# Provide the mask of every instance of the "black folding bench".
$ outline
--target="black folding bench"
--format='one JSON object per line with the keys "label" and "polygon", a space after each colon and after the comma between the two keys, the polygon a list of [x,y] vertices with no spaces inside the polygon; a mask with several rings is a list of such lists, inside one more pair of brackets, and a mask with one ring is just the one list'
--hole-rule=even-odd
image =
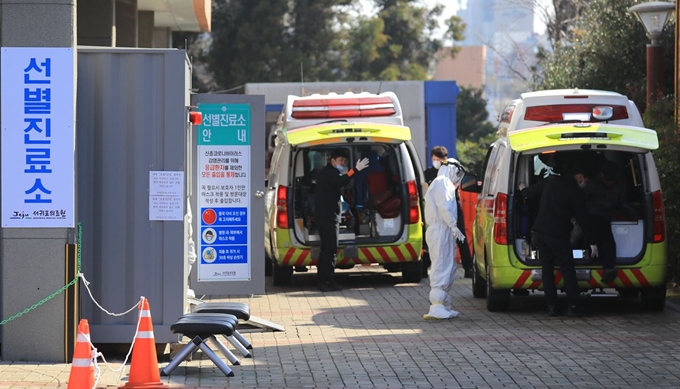
{"label": "black folding bench", "polygon": [[[204,313],[225,314],[232,315],[238,318],[239,320],[244,322],[250,320],[250,312],[249,307],[246,303],[230,302],[202,302],[194,307],[193,312],[196,313]],[[252,346],[238,331],[234,331],[233,336],[247,349],[252,350]],[[244,357],[248,357],[245,354]]]}
{"label": "black folding bench", "polygon": [[176,323],[172,324],[170,328],[173,333],[180,334],[190,338],[191,342],[180,351],[166,367],[160,371],[163,376],[169,376],[175,368],[194,352],[199,349],[228,377],[234,376],[233,372],[212,350],[206,343],[208,341],[217,347],[230,361],[234,365],[239,365],[240,363],[234,354],[223,345],[216,337],[218,335],[223,335],[234,344],[234,342],[240,346],[240,349],[246,350],[233,336],[238,326],[238,321],[237,316],[224,314],[194,313],[190,313],[181,317]]}

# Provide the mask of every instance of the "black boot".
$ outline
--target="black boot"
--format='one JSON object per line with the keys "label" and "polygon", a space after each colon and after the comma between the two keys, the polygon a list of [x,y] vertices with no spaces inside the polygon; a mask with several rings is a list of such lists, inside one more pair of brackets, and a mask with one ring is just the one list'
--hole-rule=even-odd
{"label": "black boot", "polygon": [[571,317],[590,317],[591,315],[589,311],[588,311],[584,308],[580,306],[574,305],[573,305],[568,308],[568,316]]}
{"label": "black boot", "polygon": [[618,274],[617,275],[617,270],[613,268],[609,268],[604,270],[602,278],[602,282],[607,284],[613,281],[617,278]]}
{"label": "black boot", "polygon": [[320,291],[324,292],[341,291],[343,288],[339,285],[333,281],[329,281],[325,282],[319,283],[318,287]]}
{"label": "black boot", "polygon": [[431,265],[431,261],[430,259],[429,252],[425,251],[423,254],[421,262],[422,264],[422,278],[428,278],[428,270]]}

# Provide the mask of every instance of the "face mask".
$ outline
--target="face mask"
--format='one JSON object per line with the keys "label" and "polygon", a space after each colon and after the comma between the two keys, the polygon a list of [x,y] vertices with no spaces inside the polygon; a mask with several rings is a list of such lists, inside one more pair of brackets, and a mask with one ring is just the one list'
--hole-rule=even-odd
{"label": "face mask", "polygon": [[433,163],[433,167],[438,170],[441,166],[441,161],[437,160],[434,160]]}
{"label": "face mask", "polygon": [[580,188],[584,188],[586,186],[586,182],[584,181],[580,182],[579,181],[578,185]]}
{"label": "face mask", "polygon": [[344,170],[344,166],[338,164],[337,166],[336,164],[336,168],[341,174]]}

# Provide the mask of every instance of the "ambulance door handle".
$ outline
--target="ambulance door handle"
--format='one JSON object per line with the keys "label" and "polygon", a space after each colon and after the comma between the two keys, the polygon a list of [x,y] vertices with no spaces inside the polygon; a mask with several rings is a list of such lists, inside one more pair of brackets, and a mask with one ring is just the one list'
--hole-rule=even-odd
{"label": "ambulance door handle", "polygon": [[255,197],[259,199],[264,197],[264,192],[261,190],[257,190],[255,193]]}

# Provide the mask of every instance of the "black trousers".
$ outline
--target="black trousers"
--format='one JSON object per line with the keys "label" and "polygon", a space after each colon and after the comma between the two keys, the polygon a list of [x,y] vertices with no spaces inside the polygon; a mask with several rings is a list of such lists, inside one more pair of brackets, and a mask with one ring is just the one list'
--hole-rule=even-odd
{"label": "black trousers", "polygon": [[329,220],[318,223],[318,227],[321,244],[320,254],[317,263],[318,272],[317,277],[319,283],[332,282],[336,263],[338,243],[339,227],[338,222],[330,218]]}
{"label": "black trousers", "polygon": [[604,269],[614,268],[616,257],[616,243],[611,228],[611,222],[605,218],[594,216],[590,218],[591,226],[594,232],[598,249],[599,257]]}
{"label": "black trousers", "polygon": [[[457,246],[459,250],[462,264],[464,269],[472,269],[473,262],[472,257],[468,243],[468,237],[465,236],[465,242],[457,241]],[[460,201],[457,201],[457,228],[465,235],[465,219]],[[425,250],[422,260],[424,269],[430,268],[431,262],[427,248],[427,243],[425,239],[425,235],[423,235],[423,246]]]}
{"label": "black trousers", "polygon": [[457,246],[460,252],[461,260],[464,269],[472,269],[473,262],[472,257],[469,246],[468,237],[464,234],[466,234],[465,224],[465,220],[462,208],[460,201],[457,201],[457,225],[458,229],[462,232],[465,237],[465,242],[457,241]]}
{"label": "black trousers", "polygon": [[580,293],[576,277],[572,248],[569,235],[561,239],[538,233],[534,233],[534,241],[538,249],[539,257],[542,267],[542,280],[546,301],[548,305],[556,305],[557,301],[557,292],[555,282],[554,273],[555,265],[559,264],[564,282],[564,286],[570,306],[576,305]]}

